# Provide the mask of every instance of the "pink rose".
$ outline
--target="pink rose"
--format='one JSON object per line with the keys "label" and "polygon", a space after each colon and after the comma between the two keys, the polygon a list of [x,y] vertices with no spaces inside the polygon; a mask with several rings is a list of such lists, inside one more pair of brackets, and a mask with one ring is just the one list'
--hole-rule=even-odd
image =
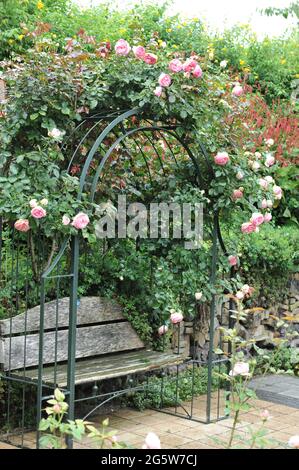
{"label": "pink rose", "polygon": [[266,223],[271,221],[272,220],[272,216],[270,212],[267,212],[264,216],[264,222],[266,222]]}
{"label": "pink rose", "polygon": [[189,58],[184,62],[183,67],[183,71],[188,73],[193,71],[196,67],[197,65],[197,61],[195,59]]}
{"label": "pink rose", "polygon": [[157,56],[151,53],[146,53],[143,58],[144,62],[150,65],[154,65],[157,61]]}
{"label": "pink rose", "polygon": [[283,195],[282,191],[281,187],[280,187],[276,185],[274,185],[273,188],[274,198],[280,200],[282,197],[282,193]]}
{"label": "pink rose", "polygon": [[180,323],[183,319],[183,316],[181,312],[175,312],[171,314],[170,317],[171,322],[174,324]]}
{"label": "pink rose", "polygon": [[265,165],[266,167],[270,167],[275,164],[275,157],[270,154],[267,154],[266,157],[265,161]]}
{"label": "pink rose", "polygon": [[250,233],[255,232],[257,227],[251,222],[247,222],[242,224],[241,229],[242,233]]}
{"label": "pink rose", "polygon": [[253,213],[251,218],[250,221],[251,222],[256,226],[257,226],[261,225],[264,221],[264,217],[263,214],[259,213]]}
{"label": "pink rose", "polygon": [[235,200],[239,199],[243,197],[243,191],[241,189],[237,189],[235,190],[234,190],[232,194],[232,198]]}
{"label": "pink rose", "polygon": [[133,52],[136,58],[141,59],[143,59],[145,55],[146,52],[144,47],[139,45],[140,46],[133,46]]}
{"label": "pink rose", "polygon": [[145,449],[161,449],[161,445],[159,437],[154,433],[153,432],[149,432],[146,437],[145,439],[145,443],[142,448]]}
{"label": "pink rose", "polygon": [[291,437],[288,442],[288,445],[293,448],[299,449],[299,435],[295,435]]}
{"label": "pink rose", "polygon": [[266,209],[268,207],[267,200],[265,199],[263,199],[260,204],[260,206],[262,209]]}
{"label": "pink rose", "polygon": [[250,293],[252,289],[249,285],[246,284],[242,286],[241,289],[242,292],[247,295],[248,294]]}
{"label": "pink rose", "polygon": [[250,376],[249,369],[249,365],[248,363],[238,362],[234,364],[233,368],[230,372],[229,375],[234,377],[235,376],[241,375],[242,376]]}
{"label": "pink rose", "polygon": [[236,266],[238,263],[238,257],[235,255],[230,255],[228,258],[228,259],[230,266]]}
{"label": "pink rose", "polygon": [[26,232],[30,230],[29,220],[27,219],[18,219],[15,223],[14,225],[15,229],[22,232]]}
{"label": "pink rose", "polygon": [[228,152],[218,152],[214,158],[214,162],[218,165],[224,166],[225,165],[229,162],[230,159],[227,153]]}
{"label": "pink rose", "polygon": [[32,217],[37,218],[35,219],[40,219],[46,216],[47,213],[45,209],[40,206],[35,206],[37,207],[32,208],[31,213]]}
{"label": "pink rose", "polygon": [[267,421],[270,416],[270,414],[268,410],[267,409],[263,410],[260,414],[260,416],[263,421]]}
{"label": "pink rose", "polygon": [[267,189],[268,187],[268,181],[265,179],[261,178],[260,180],[259,178],[259,185],[262,187],[260,188]]}
{"label": "pink rose", "polygon": [[163,325],[159,327],[158,330],[158,335],[161,336],[167,333],[168,331],[168,327],[167,325]]}
{"label": "pink rose", "polygon": [[238,97],[242,95],[244,91],[242,87],[239,85],[235,85],[232,91],[232,93],[233,95]]}
{"label": "pink rose", "polygon": [[192,73],[195,78],[199,78],[201,77],[203,73],[201,67],[198,65],[196,65],[196,66],[192,72]]}
{"label": "pink rose", "polygon": [[117,55],[123,56],[127,56],[129,53],[131,49],[130,45],[129,44],[126,40],[122,39],[120,39],[116,42],[115,47],[115,51]]}
{"label": "pink rose", "polygon": [[158,81],[160,86],[163,87],[168,87],[171,83],[171,78],[168,74],[162,73],[160,74]]}
{"label": "pink rose", "polygon": [[70,218],[68,216],[64,215],[62,218],[62,223],[65,227],[66,226],[70,224]]}
{"label": "pink rose", "polygon": [[155,96],[160,97],[162,93],[163,89],[161,86],[159,86],[155,88],[154,92]]}
{"label": "pink rose", "polygon": [[38,204],[37,205],[37,200],[35,199],[33,199],[29,201],[29,204],[31,208],[33,208],[37,206]]}
{"label": "pink rose", "polygon": [[236,297],[238,300],[242,300],[244,298],[244,294],[241,290],[236,293]]}
{"label": "pink rose", "polygon": [[82,212],[80,212],[73,218],[72,225],[73,226],[77,229],[83,229],[87,226],[89,222],[89,218],[88,215]]}
{"label": "pink rose", "polygon": [[171,71],[175,73],[182,71],[183,67],[183,66],[182,62],[178,59],[173,59],[169,64],[169,66],[168,66]]}

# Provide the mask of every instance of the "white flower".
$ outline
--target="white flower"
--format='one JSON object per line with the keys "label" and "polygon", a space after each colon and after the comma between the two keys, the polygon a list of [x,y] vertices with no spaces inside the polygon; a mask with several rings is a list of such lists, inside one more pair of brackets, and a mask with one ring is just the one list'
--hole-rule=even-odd
{"label": "white flower", "polygon": [[195,298],[198,302],[202,297],[203,293],[201,292],[196,292],[195,294]]}
{"label": "white flower", "polygon": [[59,129],[55,128],[54,128],[50,131],[48,131],[48,136],[53,138],[55,139],[59,139],[61,137],[62,133]]}
{"label": "white flower", "polygon": [[33,208],[37,206],[37,200],[35,199],[33,199],[29,201],[29,204],[31,208]]}
{"label": "white flower", "polygon": [[255,157],[258,159],[260,159],[262,156],[260,152],[255,152]]}
{"label": "white flower", "polygon": [[260,167],[260,163],[256,161],[252,163],[252,169],[255,171],[259,169]]}
{"label": "white flower", "polygon": [[48,199],[44,198],[40,201],[40,203],[41,205],[46,206],[48,205]]}
{"label": "white flower", "polygon": [[228,61],[224,60],[220,62],[220,67],[222,68],[226,68],[227,64],[227,62]]}
{"label": "white flower", "polygon": [[242,291],[238,291],[236,294],[237,299],[242,300],[244,297],[244,293]]}
{"label": "white flower", "polygon": [[274,180],[272,176],[269,175],[264,178],[268,183],[270,183],[274,182]]}
{"label": "white flower", "polygon": [[266,145],[269,146],[269,147],[274,145],[274,141],[271,137],[270,139],[266,139],[265,142]]}
{"label": "white flower", "polygon": [[238,180],[242,180],[244,178],[244,174],[241,170],[237,172],[236,177]]}

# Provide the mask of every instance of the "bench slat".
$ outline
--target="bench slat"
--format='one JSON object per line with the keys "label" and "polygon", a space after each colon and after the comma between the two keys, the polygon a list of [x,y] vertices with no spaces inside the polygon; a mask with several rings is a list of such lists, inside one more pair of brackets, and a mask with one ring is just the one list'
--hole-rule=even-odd
{"label": "bench slat", "polygon": [[[144,345],[128,321],[123,322],[85,327],[77,328],[76,349],[76,358],[90,357],[108,353],[125,351],[143,348]],[[32,334],[24,336],[17,336],[9,338],[4,338],[4,370],[21,368],[24,367],[24,349],[26,340],[26,360],[25,367],[38,366],[39,334]],[[44,333],[43,364],[55,363],[55,343],[57,348],[57,362],[61,362],[67,360],[68,354],[68,330],[63,330],[55,332]]]}

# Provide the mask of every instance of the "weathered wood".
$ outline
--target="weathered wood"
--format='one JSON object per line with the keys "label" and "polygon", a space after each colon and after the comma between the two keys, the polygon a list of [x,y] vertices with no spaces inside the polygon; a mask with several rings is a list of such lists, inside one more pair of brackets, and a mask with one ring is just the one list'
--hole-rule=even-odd
{"label": "weathered wood", "polygon": [[[76,358],[90,357],[114,352],[126,351],[145,347],[143,343],[131,326],[129,322],[121,322],[116,323],[77,328],[76,351]],[[19,336],[4,339],[4,370],[15,369],[25,367],[38,366],[39,334],[31,334],[33,335]],[[68,330],[63,330],[55,332],[49,332],[44,334],[43,360],[44,364],[54,363],[56,354],[56,362],[66,361],[68,357]]]}
{"label": "weathered wood", "polygon": [[[78,306],[77,312],[77,325],[85,325],[120,320],[124,318],[122,314],[122,307],[116,302],[106,299],[98,297],[82,297]],[[40,307],[39,305],[30,309],[26,312],[18,315],[10,319],[0,320],[0,336],[6,336],[12,334],[25,333],[25,324],[27,333],[39,331],[40,319]],[[57,328],[68,327],[69,319],[69,297],[52,301],[45,304],[45,331]]]}
{"label": "weathered wood", "polygon": [[[114,378],[136,373],[143,372],[181,363],[184,358],[180,355],[169,353],[163,353],[145,350],[105,356],[89,359],[80,360],[76,362],[75,379],[76,384],[80,384]],[[44,368],[43,373],[43,382],[47,384],[53,384],[61,387],[65,387],[67,383],[67,364],[58,364],[56,368],[56,374],[53,366]],[[26,378],[36,381],[38,377],[38,370],[35,369],[26,371]],[[13,373],[18,376],[23,376],[22,372]]]}

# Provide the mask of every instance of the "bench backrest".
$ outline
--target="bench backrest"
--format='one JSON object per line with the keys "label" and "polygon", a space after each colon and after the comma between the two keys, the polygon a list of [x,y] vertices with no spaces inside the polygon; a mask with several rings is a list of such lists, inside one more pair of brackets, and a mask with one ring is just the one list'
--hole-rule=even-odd
{"label": "bench backrest", "polygon": [[[134,350],[144,348],[144,345],[128,321],[124,319],[121,306],[116,302],[98,297],[82,297],[78,303],[76,343],[76,358],[86,358],[111,353]],[[37,366],[39,361],[39,340],[40,306],[36,306],[26,312],[5,320],[0,321],[0,363],[5,371],[29,367]],[[44,329],[43,364],[50,364],[56,362],[62,362],[68,360],[69,297],[45,303]]]}

